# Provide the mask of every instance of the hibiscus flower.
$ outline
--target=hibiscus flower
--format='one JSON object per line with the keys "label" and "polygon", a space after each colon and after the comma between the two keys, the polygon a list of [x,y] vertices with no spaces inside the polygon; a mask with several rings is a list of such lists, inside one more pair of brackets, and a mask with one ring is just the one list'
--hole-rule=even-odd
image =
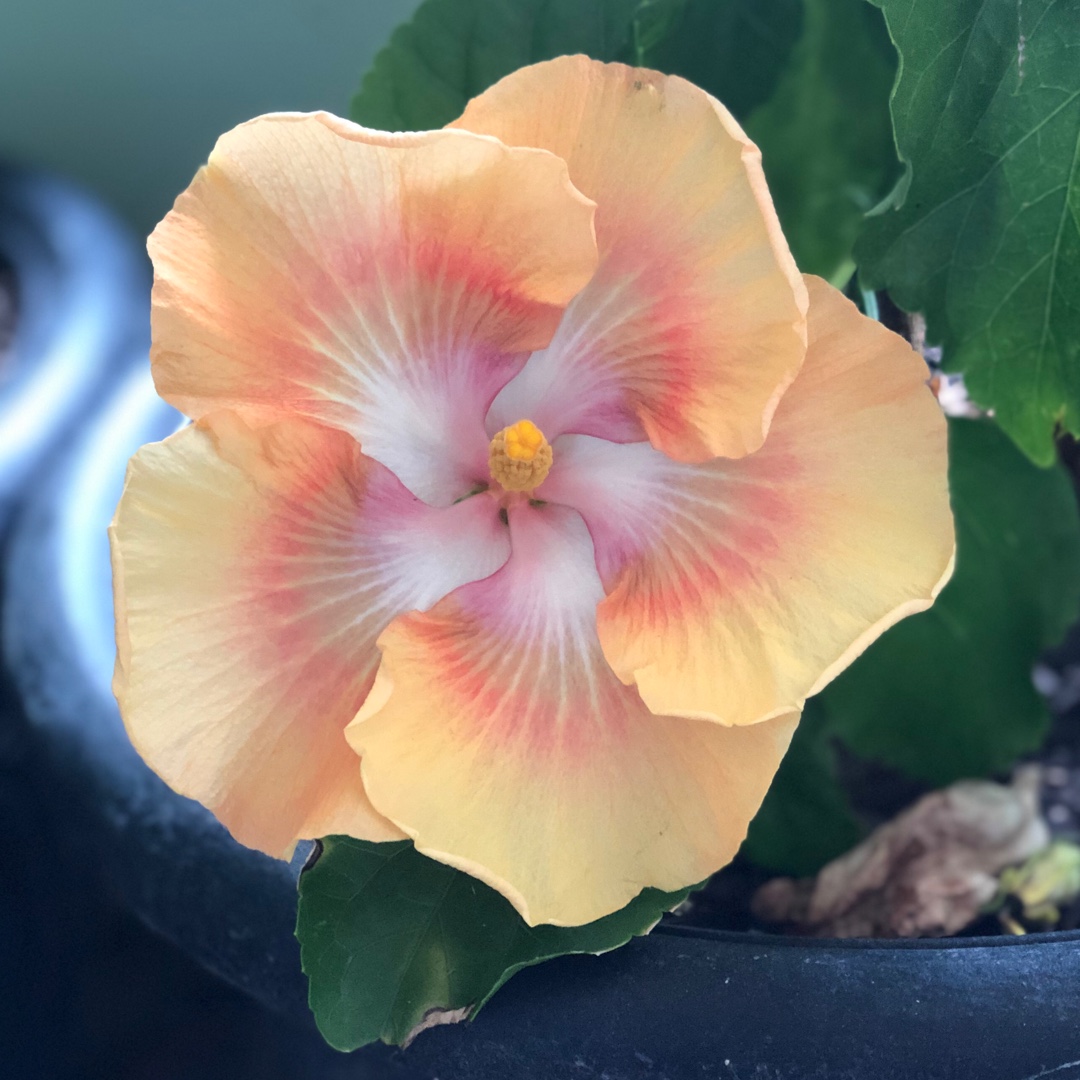
{"label": "hibiscus flower", "polygon": [[647,885],[670,891],[701,880],[733,857],[785,751],[803,705],[891,623],[929,606],[952,570],[953,534],[946,479],[946,428],[919,355],[821,280],[800,277],[784,241],[754,147],[722,105],[684,80],[573,56],[519,70],[480,96],[448,130],[415,134],[376,133],[327,114],[262,116],[227,133],[149,241],[154,267],[152,367],[159,392],[195,423],[135,455],[112,531],[118,644],[115,690],[132,742],[168,784],[208,806],[240,842],[284,858],[298,839],[341,833],[376,841],[412,838],[417,848],[498,888],[530,923],[581,924],[620,908]]}

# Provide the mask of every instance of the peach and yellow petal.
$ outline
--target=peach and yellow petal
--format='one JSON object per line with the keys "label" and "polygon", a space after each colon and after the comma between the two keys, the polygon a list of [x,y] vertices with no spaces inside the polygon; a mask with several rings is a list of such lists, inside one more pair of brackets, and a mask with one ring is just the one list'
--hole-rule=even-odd
{"label": "peach and yellow petal", "polygon": [[118,652],[114,687],[129,736],[148,764],[176,790],[208,806],[242,843],[284,857],[297,839],[343,833],[374,840],[401,838],[402,833],[371,806],[343,730],[369,694],[378,663],[377,636],[402,611],[429,607],[455,587],[495,572],[509,554],[508,534],[490,501],[471,499],[450,508],[435,509],[414,498],[385,467],[362,454],[352,436],[305,421],[284,421],[253,430],[232,413],[210,415],[164,442],[144,447],[133,459],[112,530]]}
{"label": "peach and yellow petal", "polygon": [[207,163],[149,239],[154,266],[152,367],[160,394],[191,417],[230,408],[256,424],[297,414],[349,432],[416,494],[435,505],[448,505],[486,473],[483,418],[497,391],[521,368],[525,352],[548,344],[565,306],[588,280],[596,265],[592,204],[571,186],[564,163],[543,150],[509,149],[493,139],[458,131],[388,135],[319,113],[270,115],[248,122],[220,137]]}
{"label": "peach and yellow petal", "polygon": [[530,924],[580,925],[619,909],[648,885],[670,891],[699,881],[733,858],[789,743],[797,715],[742,729],[649,713],[634,689],[621,683],[605,663],[595,632],[595,607],[603,594],[587,529],[576,512],[552,506],[511,509],[511,559],[495,576],[457,590],[425,614],[408,614],[395,621],[379,639],[384,658],[370,698],[346,734],[362,760],[365,787],[375,807],[414,839],[418,850],[475,875],[503,893]]}
{"label": "peach and yellow petal", "polygon": [[524,371],[498,397],[488,427],[493,431],[526,415],[551,437],[570,431],[624,442],[648,438],[655,447],[680,460],[702,461],[718,454],[736,458],[761,446],[778,399],[804,360],[806,294],[773,209],[756,148],[722,104],[683,79],[578,56],[561,58],[516,71],[471,102],[454,127],[493,135],[510,145],[546,148],[567,161],[574,186],[597,203],[596,230],[601,265],[591,283],[574,299],[550,346],[531,357]]}
{"label": "peach and yellow petal", "polygon": [[671,462],[644,443],[624,447],[579,437],[564,438],[554,445],[555,469],[536,495],[579,508],[590,527],[607,596],[598,609],[599,634],[608,660],[654,711],[745,725],[801,707],[891,624],[929,606],[951,573],[955,541],[947,487],[946,421],[926,384],[926,365],[904,340],[859,313],[849,301],[820,279],[807,278],[810,298],[809,347],[804,368],[779,405],[768,439],[759,451],[742,459],[691,466]]}

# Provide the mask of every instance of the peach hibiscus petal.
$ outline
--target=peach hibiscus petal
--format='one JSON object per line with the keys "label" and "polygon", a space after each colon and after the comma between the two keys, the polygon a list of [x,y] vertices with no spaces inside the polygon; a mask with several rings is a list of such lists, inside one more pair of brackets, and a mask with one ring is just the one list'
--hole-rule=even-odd
{"label": "peach hibiscus petal", "polygon": [[362,760],[365,786],[374,805],[413,838],[419,850],[479,877],[506,895],[529,923],[581,924],[623,907],[646,885],[672,891],[705,878],[735,855],[787,746],[797,718],[795,714],[746,729],[651,714],[634,691],[614,677],[602,655],[595,627],[595,608],[603,593],[588,532],[580,516],[568,508],[520,506],[509,511],[513,553],[503,569],[484,581],[462,587],[424,614],[407,614],[394,621],[379,640],[384,659],[369,699],[346,734]]}
{"label": "peach hibiscus petal", "polygon": [[497,397],[489,423],[490,433],[526,415],[551,437],[570,431],[624,442],[648,438],[655,447],[680,460],[702,461],[718,454],[736,458],[761,446],[778,399],[804,360],[806,293],[775,216],[756,148],[721,103],[683,79],[576,56],[534,65],[509,75],[470,103],[454,127],[494,135],[509,145],[546,148],[567,161],[574,186],[597,203],[596,230],[601,265],[591,283],[574,299],[550,346],[531,357],[524,371]]}
{"label": "peach hibiscus petal", "polygon": [[366,697],[378,666],[377,636],[400,611],[431,606],[451,589],[494,572],[509,555],[508,534],[491,500],[470,499],[447,509],[435,509],[414,498],[385,467],[363,455],[350,435],[297,419],[253,430],[232,413],[213,414],[167,440],[144,447],[133,460],[111,533],[116,594],[118,657],[114,687],[128,732],[143,757],[174,789],[207,805],[241,842],[276,856],[285,855],[297,839],[340,832],[378,841],[401,838],[403,833],[373,809],[363,790],[358,762],[343,731]]}
{"label": "peach hibiscus petal", "polygon": [[152,367],[160,394],[193,418],[226,407],[259,424],[291,413],[346,430],[421,499],[446,506],[486,474],[485,412],[499,389],[519,370],[528,351],[548,344],[566,304],[588,280],[596,265],[592,204],[571,186],[564,163],[543,150],[510,149],[490,138],[450,131],[405,135],[375,133],[326,114],[282,114],[257,118],[220,137],[207,164],[149,239],[154,266]]}
{"label": "peach hibiscus petal", "polygon": [[809,278],[809,351],[801,373],[782,399],[763,449],[747,457],[692,466],[672,462],[644,443],[621,446],[579,436],[562,438],[554,446],[555,469],[536,495],[579,508],[591,531],[607,596],[598,609],[599,632],[605,654],[620,678],[635,684],[653,711],[744,725],[799,708],[891,624],[930,605],[951,574],[955,540],[947,486],[946,422],[928,387],[926,365],[904,340],[861,314],[840,293],[819,279]]}

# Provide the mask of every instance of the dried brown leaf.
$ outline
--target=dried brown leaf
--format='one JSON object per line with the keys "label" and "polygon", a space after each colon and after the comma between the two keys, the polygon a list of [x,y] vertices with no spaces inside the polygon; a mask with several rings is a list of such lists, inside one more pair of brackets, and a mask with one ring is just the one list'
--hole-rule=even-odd
{"label": "dried brown leaf", "polygon": [[751,904],[755,915],[763,921],[790,925],[798,932],[815,936],[860,937],[944,936],[958,932],[975,919],[997,892],[997,875],[1003,868],[1023,861],[1049,843],[1049,831],[1038,810],[1038,769],[1019,770],[1012,787],[981,781],[963,781],[929,795],[876,831],[850,852],[828,864],[814,879],[777,878],[760,887]]}

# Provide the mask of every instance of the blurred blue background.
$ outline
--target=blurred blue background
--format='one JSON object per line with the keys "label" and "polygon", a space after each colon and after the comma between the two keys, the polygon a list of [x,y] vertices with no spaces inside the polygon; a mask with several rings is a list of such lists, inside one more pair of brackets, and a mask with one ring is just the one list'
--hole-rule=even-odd
{"label": "blurred blue background", "polygon": [[208,155],[218,134],[246,119],[267,111],[324,109],[344,115],[361,76],[396,24],[409,17],[419,0],[53,0],[0,0],[0,158],[56,169],[96,190],[142,234],[147,234]]}
{"label": "blurred blue background", "polygon": [[[103,452],[144,421],[153,405],[146,354],[149,304],[149,266],[143,240],[206,158],[220,132],[264,111],[327,109],[343,115],[364,72],[393,29],[413,12],[416,0],[0,0],[0,571],[8,583],[13,533],[58,554],[40,593],[74,573],[95,603],[74,605],[59,618],[74,635],[84,614],[109,603],[103,516],[70,543],[59,538],[52,510],[58,472],[98,415],[113,418],[98,442]],[[92,814],[56,786],[51,768],[77,776],[88,747],[78,738],[43,734],[14,683],[33,666],[12,661],[16,605],[6,587],[1,595],[6,665],[0,676],[0,834],[8,854],[0,863],[0,1079],[13,1080],[332,1080],[375,1077],[368,1066],[328,1049],[309,1027],[300,1029],[206,971],[189,955],[143,925],[80,837]],[[59,635],[50,639],[44,663],[65,668],[40,675],[45,695],[90,693],[73,666],[63,666]],[[120,485],[127,446],[114,462],[81,487],[83,497]],[[103,681],[111,665],[111,631],[103,631],[94,661]],[[49,170],[77,186],[7,166]],[[118,215],[121,227],[79,188],[98,197]],[[88,730],[84,708],[64,708]],[[37,607],[60,606],[49,594]],[[130,424],[116,410],[128,402]]]}

